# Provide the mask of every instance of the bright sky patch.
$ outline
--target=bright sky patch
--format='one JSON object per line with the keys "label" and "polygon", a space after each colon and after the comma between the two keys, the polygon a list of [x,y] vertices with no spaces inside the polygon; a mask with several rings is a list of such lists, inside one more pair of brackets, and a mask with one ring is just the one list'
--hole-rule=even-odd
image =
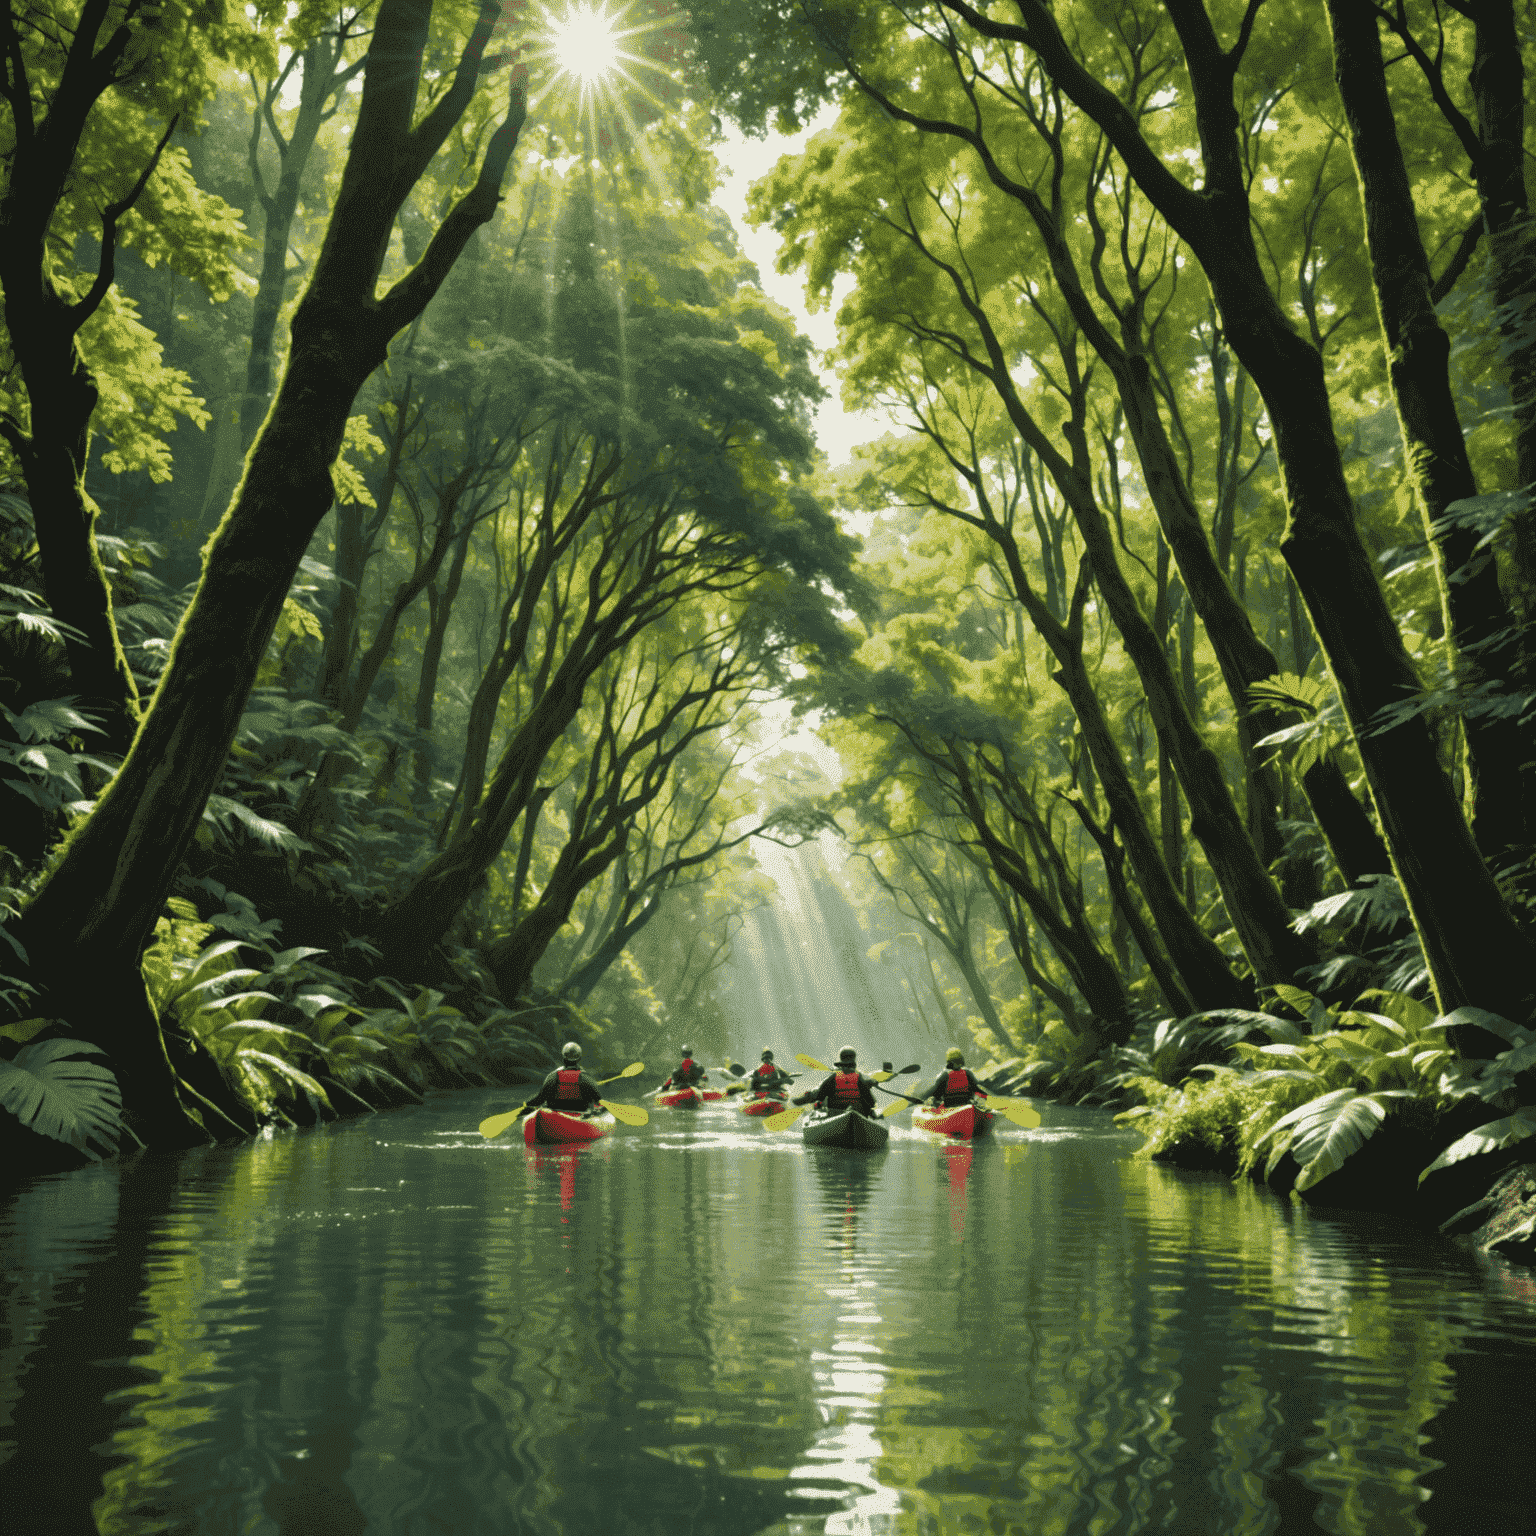
{"label": "bright sky patch", "polygon": [[572,6],[562,18],[551,18],[551,49],[558,68],[577,79],[585,88],[598,83],[619,66],[619,42],[614,30],[614,18],[590,4]]}

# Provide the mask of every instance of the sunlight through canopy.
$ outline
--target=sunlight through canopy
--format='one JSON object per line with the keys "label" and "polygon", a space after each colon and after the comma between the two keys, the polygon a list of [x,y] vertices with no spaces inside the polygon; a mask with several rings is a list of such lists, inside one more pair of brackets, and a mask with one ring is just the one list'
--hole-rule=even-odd
{"label": "sunlight through canopy", "polygon": [[562,19],[551,16],[551,46],[554,59],[559,69],[577,79],[584,88],[599,83],[619,66],[619,44],[614,28],[615,17],[589,3],[570,7]]}

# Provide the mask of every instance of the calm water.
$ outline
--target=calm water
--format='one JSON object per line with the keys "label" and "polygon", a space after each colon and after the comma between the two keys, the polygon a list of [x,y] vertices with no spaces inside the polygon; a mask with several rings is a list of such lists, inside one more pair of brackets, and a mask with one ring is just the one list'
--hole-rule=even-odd
{"label": "calm water", "polygon": [[1039,1131],[1011,1130],[973,1151],[902,1131],[882,1154],[815,1152],[722,1110],[666,1116],[577,1152],[536,1153],[473,1133],[480,1117],[513,1102],[504,1093],[449,1096],[414,1110],[241,1146],[37,1181],[1,1210],[0,1505],[12,1530],[220,1536],[601,1536],[783,1536],[1326,1531],[1354,1533],[1536,1532],[1536,1275],[1473,1257],[1386,1219],[1305,1213],[1256,1190],[1129,1160],[1136,1141],[1093,1112],[1049,1109]]}

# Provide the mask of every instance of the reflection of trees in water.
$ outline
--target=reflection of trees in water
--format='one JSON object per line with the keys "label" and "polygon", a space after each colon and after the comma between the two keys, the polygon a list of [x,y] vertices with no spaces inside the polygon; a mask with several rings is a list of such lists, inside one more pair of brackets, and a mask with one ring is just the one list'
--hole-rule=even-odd
{"label": "reflection of trees in water", "polygon": [[[0,1311],[14,1338],[16,1456],[0,1470],[8,1508],[46,1508],[54,1526],[129,1536],[248,1529],[290,1536],[398,1531],[438,1519],[471,1536],[702,1530],[744,1536],[811,1512],[794,1484],[833,1493],[839,1444],[879,1490],[901,1489],[903,1529],[1087,1530],[1095,1509],[1118,1511],[1117,1529],[1528,1532],[1536,1502],[1536,1427],[1522,1414],[1531,1357],[1529,1304],[1487,1291],[1485,1269],[1386,1222],[1293,1209],[1254,1189],[1109,1159],[1088,1144],[902,1145],[879,1155],[763,1144],[747,1154],[702,1144],[685,1155],[557,1154],[531,1179],[521,1150],[380,1146],[378,1122],[113,1169],[123,1194],[78,1214],[62,1195],[105,1190],[101,1172],[30,1189],[0,1233],[26,1264]],[[830,1395],[868,1397],[858,1457],[816,1407]],[[878,1365],[878,1388],[847,1384]]]}

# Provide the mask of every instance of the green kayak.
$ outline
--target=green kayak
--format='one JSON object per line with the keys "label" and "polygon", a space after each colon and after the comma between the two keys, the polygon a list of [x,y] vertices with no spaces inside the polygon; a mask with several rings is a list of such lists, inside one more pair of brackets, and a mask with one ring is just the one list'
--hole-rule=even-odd
{"label": "green kayak", "polygon": [[872,1119],[851,1109],[834,1115],[810,1114],[802,1121],[804,1142],[808,1145],[832,1146],[859,1149],[878,1149],[885,1146],[890,1136],[890,1128],[880,1119]]}

